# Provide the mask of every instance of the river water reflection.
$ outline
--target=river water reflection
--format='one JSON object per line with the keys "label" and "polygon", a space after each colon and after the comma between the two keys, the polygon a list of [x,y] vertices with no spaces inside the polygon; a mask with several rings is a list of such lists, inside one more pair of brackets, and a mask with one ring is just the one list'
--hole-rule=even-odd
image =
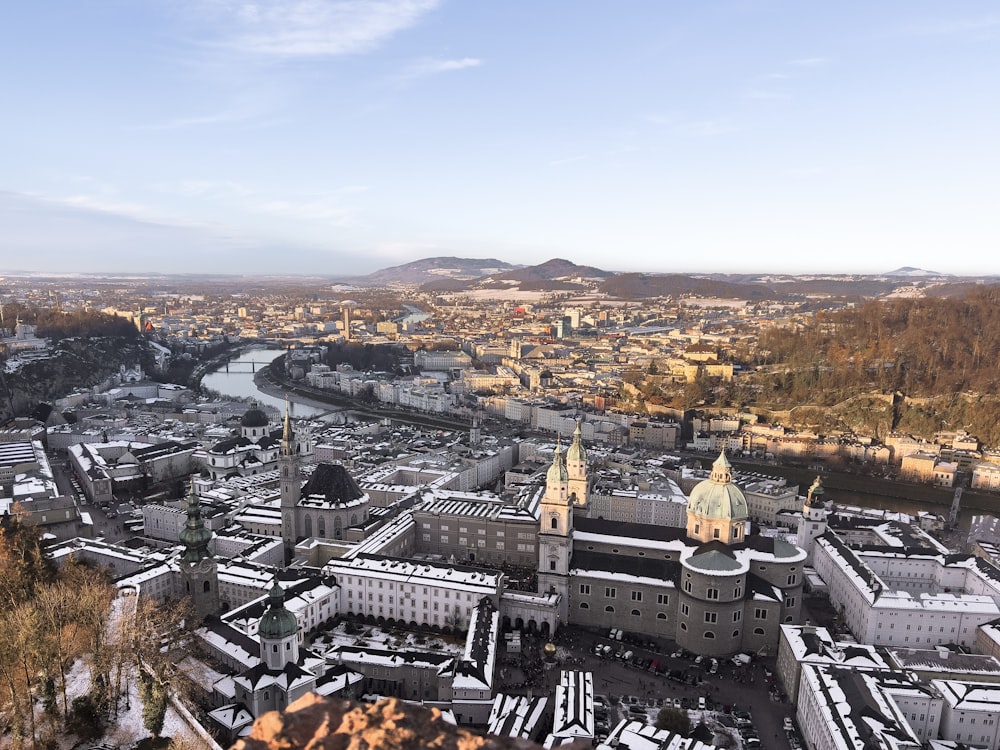
{"label": "river water reflection", "polygon": [[[206,374],[202,379],[203,387],[228,397],[256,399],[261,404],[273,406],[283,413],[285,406],[284,399],[265,393],[258,389],[254,382],[254,371],[259,371],[263,365],[269,363],[286,352],[282,349],[263,348],[250,350],[231,360],[228,373],[225,366]],[[316,417],[328,411],[298,403],[291,402],[290,407],[293,417]]]}

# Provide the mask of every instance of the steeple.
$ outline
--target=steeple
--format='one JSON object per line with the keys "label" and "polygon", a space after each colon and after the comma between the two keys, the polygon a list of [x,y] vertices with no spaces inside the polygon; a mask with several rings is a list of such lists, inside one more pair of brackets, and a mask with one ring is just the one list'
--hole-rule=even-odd
{"label": "steeple", "polygon": [[220,612],[217,565],[209,550],[209,544],[214,533],[205,526],[201,513],[199,501],[193,482],[187,499],[187,521],[180,534],[180,540],[185,547],[181,559],[180,572],[185,594],[191,597],[196,615],[200,618]]}
{"label": "steeple", "polygon": [[587,455],[582,443],[582,435],[581,422],[578,421],[573,436],[572,442],[566,454],[566,463],[569,482],[568,489],[570,497],[574,506],[580,506],[582,510],[587,507],[589,496],[589,486],[587,466]]}
{"label": "steeple", "polygon": [[185,550],[181,559],[186,563],[195,564],[204,559],[210,558],[209,543],[212,537],[212,531],[206,528],[201,515],[199,499],[194,490],[194,484],[192,480],[187,500],[187,520],[184,528],[180,533],[180,541],[184,544]]}
{"label": "steeple", "polygon": [[294,437],[291,421],[289,403],[286,396],[285,403],[285,409],[281,448],[282,455],[290,455],[295,452]]}

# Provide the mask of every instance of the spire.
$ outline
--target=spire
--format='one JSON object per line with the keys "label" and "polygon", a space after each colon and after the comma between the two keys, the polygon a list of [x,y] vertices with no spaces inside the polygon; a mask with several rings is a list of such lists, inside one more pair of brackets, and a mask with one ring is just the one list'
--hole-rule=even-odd
{"label": "spire", "polygon": [[290,454],[294,452],[293,445],[294,434],[292,428],[290,416],[290,411],[289,402],[286,396],[285,403],[285,410],[282,439],[282,448],[283,452]]}
{"label": "spire", "polygon": [[821,479],[818,475],[808,490],[807,499],[808,504],[813,505],[822,505],[824,502],[824,489],[822,485]]}
{"label": "spire", "polygon": [[553,461],[547,473],[547,483],[551,483],[564,482],[568,481],[568,472],[563,457],[561,447],[561,438],[557,437],[557,443],[553,455]]}
{"label": "spire", "polygon": [[184,562],[194,564],[200,561],[211,557],[208,547],[212,534],[210,529],[205,528],[203,520],[201,516],[199,499],[194,490],[194,484],[192,479],[187,500],[187,520],[184,528],[180,533],[180,540],[184,545],[185,549],[182,558]]}
{"label": "spire", "polygon": [[566,457],[567,461],[584,461],[586,458],[586,452],[582,444],[582,436],[581,423],[578,419],[573,435],[573,439],[567,452]]}

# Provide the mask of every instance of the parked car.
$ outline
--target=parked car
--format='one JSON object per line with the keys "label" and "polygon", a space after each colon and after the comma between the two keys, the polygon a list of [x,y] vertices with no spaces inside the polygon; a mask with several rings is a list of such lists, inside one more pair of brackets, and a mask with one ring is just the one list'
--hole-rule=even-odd
{"label": "parked car", "polygon": [[707,709],[706,698],[703,696],[699,696],[698,701],[698,709],[703,711]]}
{"label": "parked car", "polygon": [[789,732],[794,731],[794,726],[791,717],[786,716],[783,720],[783,727],[784,731]]}

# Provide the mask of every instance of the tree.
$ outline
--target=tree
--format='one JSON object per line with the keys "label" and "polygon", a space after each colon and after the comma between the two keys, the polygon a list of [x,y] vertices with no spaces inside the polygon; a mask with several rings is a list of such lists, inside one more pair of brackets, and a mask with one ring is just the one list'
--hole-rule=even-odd
{"label": "tree", "polygon": [[686,736],[691,731],[690,720],[687,712],[670,707],[664,707],[658,712],[655,724],[656,728],[669,731]]}
{"label": "tree", "polygon": [[154,738],[158,738],[163,728],[167,706],[167,693],[168,687],[157,678],[146,671],[140,671],[140,695],[143,702],[142,715],[144,726]]}

